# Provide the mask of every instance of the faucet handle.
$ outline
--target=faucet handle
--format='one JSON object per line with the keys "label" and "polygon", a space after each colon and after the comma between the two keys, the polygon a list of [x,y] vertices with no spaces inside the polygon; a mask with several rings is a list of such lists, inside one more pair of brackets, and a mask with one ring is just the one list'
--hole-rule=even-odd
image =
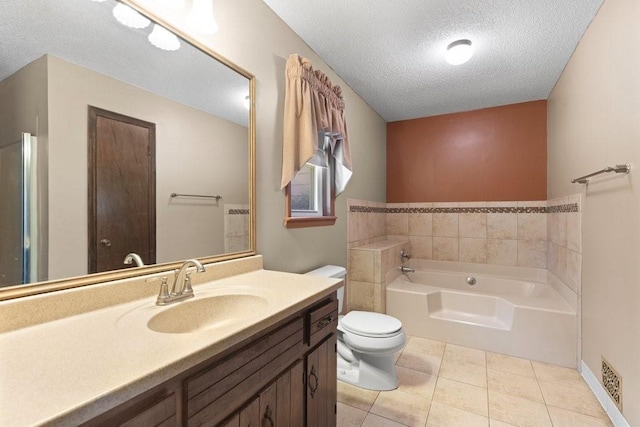
{"label": "faucet handle", "polygon": [[160,291],[159,292],[158,297],[158,301],[164,300],[168,298],[169,298],[169,293],[168,288],[167,279],[166,275],[161,277],[155,277],[147,279],[146,278],[146,282],[150,283],[153,282],[161,281]]}
{"label": "faucet handle", "polygon": [[193,289],[191,283],[191,276],[192,272],[187,272],[185,275],[185,280],[183,290],[183,294],[193,294]]}

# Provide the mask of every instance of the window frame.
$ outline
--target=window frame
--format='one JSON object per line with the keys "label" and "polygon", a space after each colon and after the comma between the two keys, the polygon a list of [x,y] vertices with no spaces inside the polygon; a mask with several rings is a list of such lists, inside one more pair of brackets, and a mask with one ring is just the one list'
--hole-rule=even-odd
{"label": "window frame", "polygon": [[317,212],[312,215],[302,215],[303,211],[297,211],[292,209],[291,196],[292,198],[292,183],[290,182],[285,188],[285,213],[284,224],[286,228],[299,228],[323,226],[329,226],[334,225],[337,218],[335,214],[335,161],[331,153],[328,153],[329,159],[329,164],[328,168],[321,168],[327,170],[314,175],[322,174],[322,191],[319,197],[323,198],[322,203],[322,213]]}

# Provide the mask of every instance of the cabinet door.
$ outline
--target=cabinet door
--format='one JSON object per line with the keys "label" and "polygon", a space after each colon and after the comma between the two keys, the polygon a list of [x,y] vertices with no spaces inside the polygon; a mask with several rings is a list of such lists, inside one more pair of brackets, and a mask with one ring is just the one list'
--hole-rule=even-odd
{"label": "cabinet door", "polygon": [[[304,370],[303,361],[301,360],[295,364],[290,369],[277,379],[276,384],[277,393],[276,400],[276,418],[275,422],[278,427],[298,427],[304,425]],[[265,427],[272,427],[267,424]]]}
{"label": "cabinet door", "polygon": [[239,415],[240,427],[260,427],[260,402],[257,396],[248,406],[241,410]]}
{"label": "cabinet door", "polygon": [[307,426],[312,427],[336,427],[337,370],[336,347],[336,336],[334,333],[307,356],[306,374]]}

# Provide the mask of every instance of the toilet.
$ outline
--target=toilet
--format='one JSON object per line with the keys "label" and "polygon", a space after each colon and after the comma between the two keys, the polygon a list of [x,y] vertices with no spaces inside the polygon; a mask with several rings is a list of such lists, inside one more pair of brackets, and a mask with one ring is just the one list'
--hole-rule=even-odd
{"label": "toilet", "polygon": [[[339,380],[364,388],[374,390],[392,390],[397,388],[398,382],[394,360],[394,354],[401,350],[406,343],[406,335],[399,320],[394,317],[379,313],[360,311],[352,311],[345,315],[339,315],[337,349],[337,376]],[[334,278],[345,278],[347,270],[343,267],[328,265],[309,272],[306,274]],[[344,287],[340,287],[337,292],[339,306],[337,311],[341,314],[344,295]]]}

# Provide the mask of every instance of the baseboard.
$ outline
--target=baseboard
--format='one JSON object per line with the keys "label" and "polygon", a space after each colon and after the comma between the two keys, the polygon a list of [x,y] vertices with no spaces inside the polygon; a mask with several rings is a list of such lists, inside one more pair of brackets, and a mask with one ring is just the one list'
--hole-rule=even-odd
{"label": "baseboard", "polygon": [[583,360],[581,360],[581,374],[590,388],[591,389],[611,420],[615,427],[630,427],[629,424],[613,401],[612,401],[607,392],[596,377]]}

